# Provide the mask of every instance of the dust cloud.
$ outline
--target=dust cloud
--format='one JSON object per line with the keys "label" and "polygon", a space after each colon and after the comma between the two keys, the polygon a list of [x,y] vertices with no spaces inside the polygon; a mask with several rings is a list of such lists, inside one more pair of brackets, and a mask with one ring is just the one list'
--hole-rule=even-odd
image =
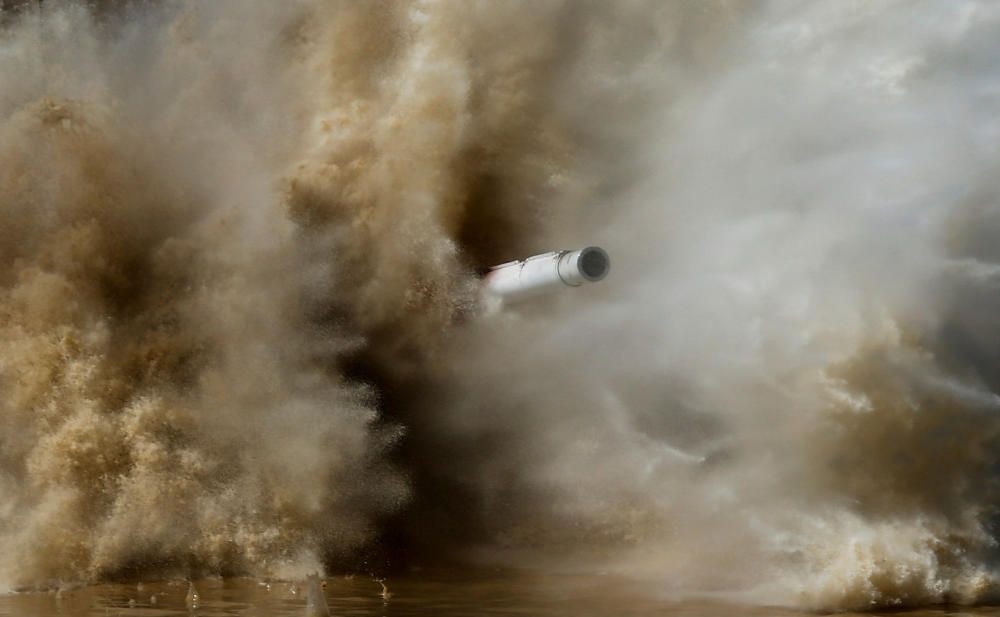
{"label": "dust cloud", "polygon": [[[614,572],[648,579],[668,593],[720,592],[764,603],[831,609],[985,601],[998,598],[998,540],[1000,259],[997,199],[1000,8],[984,1],[853,2],[325,1],[6,2],[0,20],[0,582],[12,589],[134,576],[224,574],[294,577],[323,564],[329,571],[446,563],[496,564],[556,571]],[[477,310],[478,272],[492,264],[537,252],[591,244],[607,247],[615,266],[606,282],[487,317]]]}

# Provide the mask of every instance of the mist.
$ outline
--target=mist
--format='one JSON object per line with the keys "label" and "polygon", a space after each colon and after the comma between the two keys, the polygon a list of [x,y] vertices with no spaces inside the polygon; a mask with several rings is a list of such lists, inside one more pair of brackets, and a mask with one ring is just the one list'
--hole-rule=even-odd
{"label": "mist", "polygon": [[[288,2],[172,1],[122,3],[49,2],[6,8],[0,18],[0,583],[12,589],[142,576],[210,574],[295,577],[308,571],[465,564],[640,576],[672,594],[717,593],[763,603],[839,610],[997,598],[997,477],[1000,437],[997,199],[1000,9],[985,1],[851,2]],[[612,274],[602,283],[491,314],[478,308],[478,271],[544,250],[600,244],[612,255]]]}

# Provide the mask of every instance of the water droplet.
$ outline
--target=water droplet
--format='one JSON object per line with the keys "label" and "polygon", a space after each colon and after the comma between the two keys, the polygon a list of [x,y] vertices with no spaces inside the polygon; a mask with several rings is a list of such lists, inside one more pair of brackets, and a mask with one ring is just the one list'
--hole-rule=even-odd
{"label": "water droplet", "polygon": [[189,582],[189,588],[186,597],[186,604],[189,609],[193,609],[198,608],[199,599],[199,595],[193,583],[194,582]]}

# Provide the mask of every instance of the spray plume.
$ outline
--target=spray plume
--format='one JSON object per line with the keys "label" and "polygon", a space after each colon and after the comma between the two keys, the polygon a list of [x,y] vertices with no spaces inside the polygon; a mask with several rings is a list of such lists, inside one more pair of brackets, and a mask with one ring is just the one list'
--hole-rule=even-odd
{"label": "spray plume", "polygon": [[[761,602],[835,608],[988,600],[997,593],[998,335],[997,217],[994,181],[1000,9],[987,2],[546,2],[172,2],[32,4],[0,14],[0,574],[10,587],[114,577],[137,571],[275,574],[345,566],[376,543],[400,543],[410,554],[562,569],[581,564],[666,581],[674,590],[738,590]],[[615,276],[600,286],[486,319],[474,319],[478,269],[546,249],[600,243],[615,256]]]}

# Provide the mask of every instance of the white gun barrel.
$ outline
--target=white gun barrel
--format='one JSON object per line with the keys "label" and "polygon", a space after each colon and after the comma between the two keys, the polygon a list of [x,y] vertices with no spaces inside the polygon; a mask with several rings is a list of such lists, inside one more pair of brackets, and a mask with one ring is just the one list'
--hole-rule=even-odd
{"label": "white gun barrel", "polygon": [[599,281],[607,276],[610,266],[610,260],[608,255],[602,248],[591,246],[579,250],[551,252],[531,257],[524,260],[509,262],[492,268],[485,278],[485,287],[488,293],[506,302],[516,301],[560,288],[569,287],[577,287],[585,284]]}

